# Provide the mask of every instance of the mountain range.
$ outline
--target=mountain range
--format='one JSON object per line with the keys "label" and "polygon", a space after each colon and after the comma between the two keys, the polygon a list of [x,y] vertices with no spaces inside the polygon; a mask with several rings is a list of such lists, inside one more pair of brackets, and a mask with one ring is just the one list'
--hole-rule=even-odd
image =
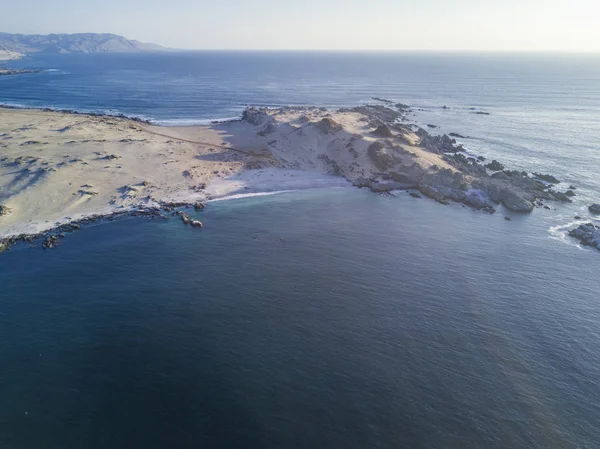
{"label": "mountain range", "polygon": [[166,48],[155,44],[143,43],[136,40],[130,40],[122,36],[111,34],[84,33],[72,34],[26,35],[22,34],[0,33],[0,54],[22,54],[43,52],[56,54],[79,53],[127,52],[166,51]]}

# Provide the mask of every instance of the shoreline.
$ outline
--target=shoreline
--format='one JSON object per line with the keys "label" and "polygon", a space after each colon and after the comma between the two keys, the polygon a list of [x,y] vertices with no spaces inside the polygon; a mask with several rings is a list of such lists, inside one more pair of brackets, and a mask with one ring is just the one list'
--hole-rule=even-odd
{"label": "shoreline", "polygon": [[159,215],[163,205],[175,203],[188,207],[194,203],[309,188],[351,186],[366,187],[377,194],[406,189],[415,197],[425,196],[442,204],[456,202],[487,213],[495,213],[498,204],[513,213],[531,212],[537,207],[550,208],[543,201],[571,201],[576,194],[572,185],[566,193],[554,188],[561,182],[552,175],[510,171],[497,161],[474,156],[452,137],[432,135],[416,125],[405,125],[410,106],[385,100],[384,105],[370,105],[332,110],[321,107],[247,108],[241,118],[195,126],[161,126],[140,117],[42,108],[0,107],[0,149],[0,180],[5,174],[4,185],[0,184],[0,242],[28,241],[56,232],[68,224],[106,219],[122,215]]}

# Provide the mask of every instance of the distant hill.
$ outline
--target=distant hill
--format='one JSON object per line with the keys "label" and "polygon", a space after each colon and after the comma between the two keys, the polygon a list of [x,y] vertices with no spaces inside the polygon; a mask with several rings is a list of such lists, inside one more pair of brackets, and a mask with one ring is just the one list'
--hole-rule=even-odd
{"label": "distant hill", "polygon": [[169,50],[156,44],[144,43],[113,34],[101,34],[91,33],[69,34],[29,35],[20,34],[0,33],[0,58],[3,53],[7,54],[11,52],[21,54],[42,52],[56,54],[79,53],[129,52],[164,51]]}

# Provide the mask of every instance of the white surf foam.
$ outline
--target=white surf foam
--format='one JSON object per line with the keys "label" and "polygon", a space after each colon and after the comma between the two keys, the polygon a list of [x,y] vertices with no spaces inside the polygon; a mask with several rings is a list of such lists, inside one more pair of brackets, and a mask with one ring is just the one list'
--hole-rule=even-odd
{"label": "white surf foam", "polygon": [[215,122],[221,122],[241,119],[239,115],[238,116],[226,117],[222,118],[200,119],[173,119],[155,120],[151,120],[153,124],[161,126],[190,126],[209,125]]}

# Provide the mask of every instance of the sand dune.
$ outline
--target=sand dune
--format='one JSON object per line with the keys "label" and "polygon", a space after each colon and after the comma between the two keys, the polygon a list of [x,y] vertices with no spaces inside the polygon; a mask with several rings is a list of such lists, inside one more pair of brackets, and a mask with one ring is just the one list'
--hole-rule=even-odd
{"label": "sand dune", "polygon": [[194,131],[160,128],[125,119],[31,110],[0,109],[0,205],[10,212],[0,215],[0,236],[40,232],[61,223],[91,214],[103,213],[141,206],[158,205],[160,201],[190,201],[206,199],[204,188],[211,179],[230,176],[241,171],[246,164],[271,164],[261,155],[254,156],[251,151],[231,149],[221,130],[205,127]]}

